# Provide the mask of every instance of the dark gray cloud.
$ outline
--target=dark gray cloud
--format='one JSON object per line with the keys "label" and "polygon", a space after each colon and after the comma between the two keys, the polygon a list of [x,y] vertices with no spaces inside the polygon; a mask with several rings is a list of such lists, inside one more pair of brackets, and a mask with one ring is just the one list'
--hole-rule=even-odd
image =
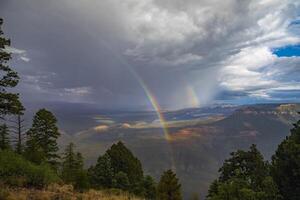
{"label": "dark gray cloud", "polygon": [[24,100],[34,102],[60,101],[69,102],[93,103],[102,107],[152,107],[136,74],[140,77],[164,108],[174,108],[194,106],[195,102],[205,104],[221,97],[226,99],[244,96],[252,98],[269,99],[275,91],[299,88],[299,58],[279,58],[271,52],[272,48],[300,43],[300,36],[291,24],[298,16],[300,5],[294,1],[250,1],[166,0],[132,0],[74,1],[70,0],[52,1],[26,0],[2,0],[0,4],[0,12],[5,21],[4,32],[11,38],[15,53],[15,59],[12,63],[20,73],[22,79],[19,88]]}

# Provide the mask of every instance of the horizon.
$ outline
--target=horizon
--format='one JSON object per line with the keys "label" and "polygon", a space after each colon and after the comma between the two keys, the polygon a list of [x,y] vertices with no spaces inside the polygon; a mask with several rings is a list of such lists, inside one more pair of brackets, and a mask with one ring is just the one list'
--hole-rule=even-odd
{"label": "horizon", "polygon": [[[107,108],[97,107],[97,104],[84,103],[70,102],[57,102],[53,101],[55,102],[41,102],[36,105],[31,105],[25,102],[24,101],[24,105],[29,108],[32,112],[41,108],[48,108],[51,110],[52,108],[56,109],[61,108],[65,108],[72,109],[75,113],[74,107],[79,108],[78,106],[81,106],[81,108],[87,108],[93,111],[103,111],[124,112],[156,112],[156,111],[153,107],[147,108],[143,107],[137,108],[139,107],[128,107],[114,108],[116,107]],[[203,106],[191,107],[186,107],[174,109],[162,109],[162,112],[170,112],[183,110],[196,109],[210,108],[219,107],[241,107],[265,105],[275,105],[300,104],[300,102],[298,101],[273,101],[269,102],[263,101],[265,102],[253,102],[236,104],[232,103],[225,103],[227,102],[208,104]],[[70,106],[68,107],[65,106]]]}

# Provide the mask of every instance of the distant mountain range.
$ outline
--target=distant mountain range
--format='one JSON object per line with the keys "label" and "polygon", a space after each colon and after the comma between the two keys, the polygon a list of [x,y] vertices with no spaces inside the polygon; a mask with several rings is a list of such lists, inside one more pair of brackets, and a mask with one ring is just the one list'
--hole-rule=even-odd
{"label": "distant mountain range", "polygon": [[60,145],[64,146],[69,142],[73,140],[86,159],[86,164],[90,165],[94,163],[99,155],[103,153],[111,144],[121,140],[133,151],[142,162],[146,172],[158,178],[164,169],[174,168],[182,183],[185,196],[188,197],[195,192],[203,196],[206,194],[209,184],[218,176],[218,170],[222,163],[229,155],[229,153],[238,149],[246,149],[253,143],[257,144],[264,155],[266,159],[270,159],[278,145],[289,133],[292,123],[296,122],[299,118],[300,104],[259,104],[261,105],[238,106],[226,105],[203,108],[194,108],[175,111],[167,111],[163,113],[166,119],[168,126],[169,138],[167,140],[164,132],[160,126],[156,113],[151,111],[97,111],[81,113],[79,112],[63,112],[58,110],[56,113],[59,119],[60,127],[63,134],[60,140]]}

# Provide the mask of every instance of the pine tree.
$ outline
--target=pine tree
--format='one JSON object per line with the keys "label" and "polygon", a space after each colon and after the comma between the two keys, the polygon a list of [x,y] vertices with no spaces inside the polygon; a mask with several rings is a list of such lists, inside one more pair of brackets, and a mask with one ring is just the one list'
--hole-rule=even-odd
{"label": "pine tree", "polygon": [[17,138],[16,151],[18,154],[22,154],[24,148],[23,144],[24,136],[25,138],[24,127],[25,129],[24,122],[25,120],[22,118],[23,114],[24,113],[18,113],[16,119],[16,130]]}
{"label": "pine tree", "polygon": [[75,144],[71,143],[66,147],[62,160],[63,160],[62,165],[62,178],[65,183],[72,183],[76,182],[74,180],[75,171],[77,170],[77,166],[76,157],[74,150],[74,145]]}
{"label": "pine tree", "polygon": [[118,142],[117,144],[113,144],[110,149],[108,149],[104,155],[99,157],[95,166],[90,167],[88,171],[90,182],[92,186],[98,189],[105,188],[119,188],[128,191],[137,195],[145,197],[148,199],[155,199],[156,193],[156,186],[154,180],[149,176],[143,177],[143,171],[142,166],[140,162],[132,153],[122,142]]}
{"label": "pine tree", "polygon": [[[27,150],[37,151],[41,150],[43,154],[44,157],[41,159],[46,161],[54,166],[57,165],[57,160],[59,157],[57,153],[58,149],[57,140],[60,135],[57,125],[56,126],[57,121],[54,115],[49,111],[45,109],[40,109],[35,115],[33,119],[33,122],[32,127],[27,133],[28,138],[27,141]],[[27,152],[27,154],[30,153],[31,152]]]}
{"label": "pine tree", "polygon": [[10,149],[10,144],[8,136],[9,135],[8,130],[8,128],[6,124],[2,124],[1,126],[0,124],[0,150],[3,150]]}
{"label": "pine tree", "polygon": [[294,126],[291,131],[291,135],[286,138],[278,147],[275,154],[272,158],[272,175],[279,188],[281,194],[285,200],[294,200],[299,199],[300,195],[300,119]]}
{"label": "pine tree", "polygon": [[269,174],[268,169],[267,163],[263,161],[263,157],[262,155],[257,148],[256,145],[251,145],[250,149],[249,151],[245,151],[239,150],[236,152],[231,153],[231,158],[227,159],[219,171],[221,175],[220,176],[220,181],[226,181],[233,177],[235,178],[239,178],[247,179],[249,183],[253,188],[257,187],[261,187],[262,182],[265,177],[265,176]]}
{"label": "pine tree", "polygon": [[11,122],[11,132],[14,133],[14,137],[13,137],[15,145],[15,149],[16,153],[21,154],[23,153],[24,147],[24,142],[26,134],[25,131],[25,127],[24,123],[25,121],[23,118],[24,113],[25,109],[22,105],[19,105],[18,111],[16,113],[13,117],[9,119],[9,122]]}
{"label": "pine tree", "polygon": [[76,167],[79,169],[83,169],[84,167],[84,160],[82,154],[79,152],[77,152],[75,158],[76,163]]}
{"label": "pine tree", "polygon": [[207,197],[208,200],[235,199],[256,199],[273,200],[280,199],[278,189],[274,181],[270,175],[269,165],[263,159],[263,157],[254,144],[252,145],[249,151],[238,150],[238,151],[231,153],[231,157],[224,162],[223,166],[219,169],[220,175],[218,180],[214,181],[210,187]]}
{"label": "pine tree", "polygon": [[130,185],[129,180],[127,174],[121,171],[119,171],[115,176],[115,180],[114,187],[122,190],[126,191],[130,190]]}
{"label": "pine tree", "polygon": [[166,170],[161,177],[158,185],[157,192],[158,199],[163,200],[182,200],[181,187],[181,186],[177,177],[176,178],[176,174],[171,170]]}
{"label": "pine tree", "polygon": [[113,144],[109,150],[107,150],[107,154],[109,155],[114,171],[114,175],[121,171],[127,174],[130,184],[134,184],[139,183],[143,180],[143,171],[141,163],[132,153],[122,142],[118,142],[117,144]]}
{"label": "pine tree", "polygon": [[10,93],[9,93],[7,89],[15,87],[18,83],[19,82],[19,78],[18,74],[7,65],[8,61],[11,59],[11,55],[5,48],[10,45],[10,40],[3,37],[3,31],[2,31],[1,27],[3,23],[3,19],[0,18],[0,75],[0,118],[3,118],[2,119],[7,115],[12,114],[16,114],[18,111],[18,109],[21,105],[18,94]]}
{"label": "pine tree", "polygon": [[143,183],[144,195],[143,195],[146,199],[151,200],[157,199],[156,198],[156,184],[154,180],[151,176],[148,175],[144,177]]}
{"label": "pine tree", "polygon": [[217,196],[218,192],[218,187],[220,184],[218,180],[214,180],[211,184],[208,190],[207,199],[211,199],[216,196]]}
{"label": "pine tree", "polygon": [[65,183],[72,184],[74,185],[75,189],[83,189],[87,188],[87,182],[88,182],[87,178],[87,174],[83,168],[83,158],[80,152],[75,153],[74,150],[74,144],[70,143],[66,148],[64,153],[62,165],[62,178]]}
{"label": "pine tree", "polygon": [[89,170],[89,174],[92,185],[97,188],[112,188],[115,183],[114,170],[111,161],[110,157],[106,152],[104,155],[99,157],[95,166],[90,168]]}

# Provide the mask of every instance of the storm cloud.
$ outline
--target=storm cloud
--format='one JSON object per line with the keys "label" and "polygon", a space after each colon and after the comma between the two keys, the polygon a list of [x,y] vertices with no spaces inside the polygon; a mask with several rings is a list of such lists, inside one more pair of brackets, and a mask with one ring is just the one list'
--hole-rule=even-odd
{"label": "storm cloud", "polygon": [[12,64],[22,77],[18,90],[25,101],[36,102],[45,102],[56,101],[86,103],[92,103],[104,108],[133,107],[149,108],[151,105],[139,79],[143,80],[147,87],[163,108],[179,108],[193,106],[197,102],[202,105],[216,101],[229,100],[235,102],[241,99],[256,99],[261,102],[273,100],[284,101],[298,100],[300,88],[300,58],[296,56],[280,57],[274,53],[274,49],[300,44],[300,28],[299,23],[300,3],[296,1],[259,0],[246,1],[228,0],[224,1],[208,0],[90,0],[86,1],[82,0],[75,1],[69,0],[51,1],[29,0],[1,0],[0,11],[5,23],[4,28],[5,35],[11,38],[14,56]]}

